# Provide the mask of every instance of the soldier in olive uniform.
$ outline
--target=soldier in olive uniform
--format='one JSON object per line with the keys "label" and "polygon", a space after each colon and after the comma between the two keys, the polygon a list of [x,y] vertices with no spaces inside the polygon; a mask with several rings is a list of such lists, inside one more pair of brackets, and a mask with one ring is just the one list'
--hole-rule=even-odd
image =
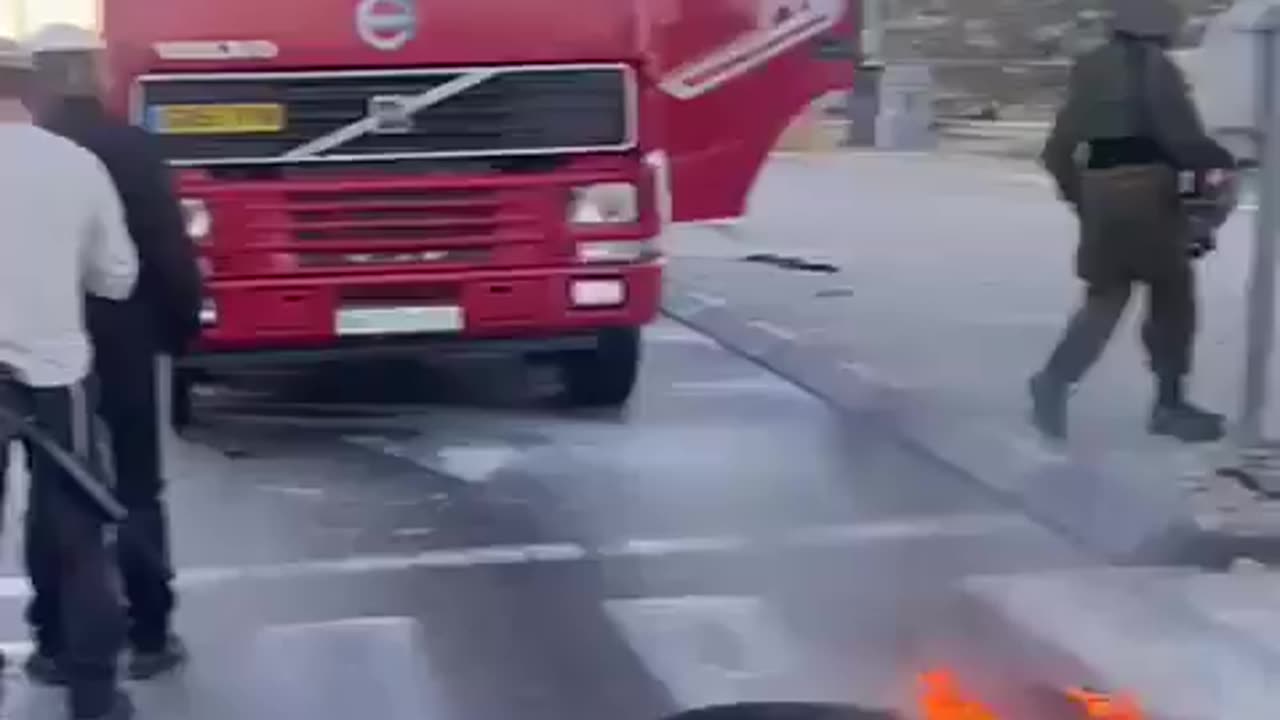
{"label": "soldier in olive uniform", "polygon": [[1179,195],[1180,171],[1235,167],[1234,159],[1205,133],[1182,73],[1165,52],[1182,25],[1181,13],[1170,0],[1117,0],[1110,41],[1079,58],[1072,69],[1067,97],[1041,155],[1062,196],[1076,211],[1081,226],[1075,269],[1086,285],[1084,301],[1044,368],[1032,378],[1033,420],[1042,433],[1054,439],[1066,438],[1068,393],[1100,356],[1124,311],[1135,285],[1147,287],[1148,307],[1142,335],[1156,381],[1156,398],[1148,430],[1187,442],[1212,442],[1223,437],[1223,417],[1193,406],[1184,396],[1184,382],[1191,369],[1196,319],[1193,249],[1204,245],[1194,234]]}

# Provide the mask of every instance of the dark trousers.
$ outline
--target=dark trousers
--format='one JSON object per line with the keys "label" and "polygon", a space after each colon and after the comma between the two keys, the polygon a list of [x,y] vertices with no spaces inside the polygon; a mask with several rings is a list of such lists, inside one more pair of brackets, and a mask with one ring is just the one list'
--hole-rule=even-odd
{"label": "dark trousers", "polygon": [[1083,305],[1075,312],[1047,364],[1046,373],[1055,380],[1068,384],[1078,382],[1103,352],[1127,306],[1134,287],[1140,284],[1148,289],[1147,315],[1142,334],[1152,371],[1165,383],[1175,383],[1191,371],[1197,317],[1194,269],[1188,253],[1188,228],[1176,193],[1176,176],[1171,169],[1157,165],[1138,165],[1086,171],[1082,179],[1083,198],[1079,209],[1081,234],[1077,255],[1077,272],[1087,285]]}
{"label": "dark trousers", "polygon": [[[117,559],[127,603],[129,645],[140,652],[158,652],[166,646],[175,599],[171,584],[173,576],[169,553],[167,518],[164,507],[159,424],[154,356],[128,348],[118,348],[100,342],[94,364],[100,381],[99,411],[107,426],[116,496],[128,511],[127,527],[120,530],[128,535],[128,542],[117,543]],[[62,597],[37,591],[26,613],[42,649],[54,653],[62,644],[56,621]]]}
{"label": "dark trousers", "polygon": [[[103,517],[87,498],[80,494],[65,470],[46,454],[28,444],[31,474],[25,538],[26,561],[36,596],[60,599],[44,618],[45,627],[56,636],[69,684],[69,698],[73,717],[92,716],[108,711],[115,697],[117,660],[123,642],[124,626],[115,573]],[[34,388],[11,382],[0,383],[0,402],[34,421],[59,444],[94,466],[94,422],[91,399],[84,385],[49,388]]]}
{"label": "dark trousers", "polygon": [[[104,384],[101,394],[101,413],[109,428],[117,495],[128,511],[129,534],[132,542],[120,544],[118,558],[123,580],[130,624],[129,637],[132,648],[145,652],[162,650],[167,642],[175,599],[172,587],[173,574],[169,549],[168,521],[163,498],[164,485],[161,473],[161,442],[155,356],[100,355],[98,365],[103,378],[112,378],[111,386]],[[137,551],[141,547],[148,549],[149,557]]]}
{"label": "dark trousers", "polygon": [[[1183,273],[1170,274],[1143,283],[1147,289],[1147,310],[1142,332],[1143,342],[1148,355],[1150,368],[1157,377],[1169,380],[1181,379],[1190,372],[1196,320],[1196,304],[1193,269],[1188,265]],[[1129,302],[1136,281],[1087,285],[1084,301],[1071,319],[1063,336],[1051,355],[1047,369],[1051,377],[1067,384],[1077,383],[1101,356]]]}

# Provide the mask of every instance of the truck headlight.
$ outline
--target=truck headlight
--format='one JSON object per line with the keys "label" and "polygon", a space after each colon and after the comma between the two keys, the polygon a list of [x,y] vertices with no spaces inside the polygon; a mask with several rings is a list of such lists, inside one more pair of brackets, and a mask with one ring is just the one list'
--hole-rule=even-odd
{"label": "truck headlight", "polygon": [[650,241],[634,240],[623,241],[587,241],[578,243],[577,255],[579,262],[591,264],[605,264],[632,263],[650,260],[658,256],[658,251]]}
{"label": "truck headlight", "polygon": [[207,205],[203,200],[191,198],[183,198],[180,202],[187,234],[194,242],[202,242],[210,236],[212,228],[212,216]]}
{"label": "truck headlight", "polygon": [[605,182],[573,188],[568,217],[570,223],[580,225],[628,224],[637,222],[639,218],[639,206],[637,189],[633,184],[622,182]]}
{"label": "truck headlight", "polygon": [[202,327],[207,327],[216,326],[218,321],[218,313],[216,303],[212,299],[206,298],[202,300],[199,317]]}

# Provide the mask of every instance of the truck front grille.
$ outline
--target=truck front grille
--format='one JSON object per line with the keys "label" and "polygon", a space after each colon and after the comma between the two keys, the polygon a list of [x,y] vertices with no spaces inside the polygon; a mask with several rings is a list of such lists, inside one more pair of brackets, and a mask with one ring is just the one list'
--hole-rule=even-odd
{"label": "truck front grille", "polygon": [[539,189],[520,188],[498,189],[387,188],[353,186],[340,189],[293,189],[248,203],[251,235],[256,239],[246,250],[271,249],[292,253],[304,267],[319,268],[443,265],[519,265],[534,261],[545,253],[547,193]]}
{"label": "truck front grille", "polygon": [[[631,149],[637,141],[634,76],[626,65],[575,65],[463,69],[281,73],[242,73],[148,76],[139,79],[133,101],[136,120],[159,136],[172,163],[187,166],[274,164],[315,161],[347,161],[547,155]],[[283,109],[282,128],[266,125],[234,127],[211,124],[181,132],[169,119],[172,106],[207,108],[247,106]],[[395,108],[475,72],[494,72],[491,76],[431,105],[396,118]],[[354,125],[358,131],[339,136],[341,142],[323,143],[320,151],[298,153],[302,147]]]}

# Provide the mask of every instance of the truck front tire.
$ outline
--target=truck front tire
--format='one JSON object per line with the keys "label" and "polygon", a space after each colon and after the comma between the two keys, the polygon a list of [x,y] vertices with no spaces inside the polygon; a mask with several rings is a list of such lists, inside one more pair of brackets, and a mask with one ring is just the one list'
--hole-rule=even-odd
{"label": "truck front tire", "polygon": [[596,347],[590,350],[565,352],[558,360],[566,399],[571,405],[583,407],[620,407],[626,404],[637,382],[641,357],[641,334],[639,328],[620,328],[601,331],[598,335]]}

